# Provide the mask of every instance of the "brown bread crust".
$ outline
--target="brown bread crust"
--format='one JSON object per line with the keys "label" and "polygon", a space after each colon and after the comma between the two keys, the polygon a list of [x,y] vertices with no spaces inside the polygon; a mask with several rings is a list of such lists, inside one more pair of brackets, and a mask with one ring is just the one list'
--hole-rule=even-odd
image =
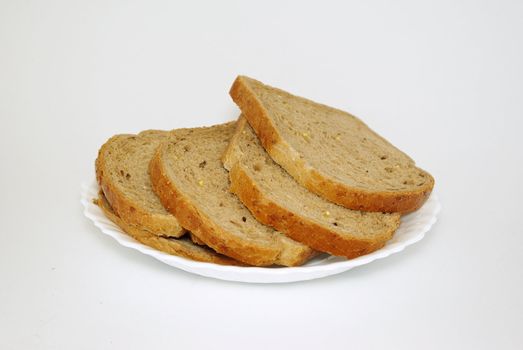
{"label": "brown bread crust", "polygon": [[180,256],[189,259],[197,261],[213,263],[223,265],[244,265],[226,256],[214,252],[210,249],[197,246],[189,247],[190,242],[186,238],[184,243],[179,239],[170,239],[150,233],[126,222],[116,215],[101,191],[99,197],[96,203],[103,211],[105,215],[131,237],[143,244],[172,255]]}
{"label": "brown bread crust", "polygon": [[[166,209],[176,216],[180,223],[194,234],[200,240],[218,252],[250,265],[259,266],[267,266],[275,264],[278,260],[279,250],[271,247],[264,248],[260,247],[253,247],[243,240],[231,235],[213,222],[213,220],[202,213],[186,198],[177,189],[170,181],[163,166],[161,159],[162,149],[166,144],[159,146],[150,164],[150,173],[153,189]],[[303,254],[294,258],[294,260],[285,262],[290,266],[297,266],[303,264],[313,253],[312,249],[309,254]]]}
{"label": "brown bread crust", "polygon": [[191,232],[187,233],[189,234],[191,240],[194,244],[201,245],[207,245],[195,235]]}
{"label": "brown bread crust", "polygon": [[301,242],[317,250],[339,256],[343,256],[349,258],[353,258],[370,253],[384,246],[386,242],[390,239],[395,231],[394,227],[380,236],[373,239],[366,240],[347,237],[343,237],[336,233],[303,217],[293,213],[266,198],[260,191],[255,184],[237,162],[230,170],[231,186],[231,192],[235,193],[240,199],[250,210],[256,219],[262,223],[271,226],[287,235],[296,241]]}
{"label": "brown bread crust", "polygon": [[421,169],[429,179],[424,186],[415,191],[389,192],[382,191],[372,192],[356,188],[322,175],[317,170],[310,167],[304,162],[294,161],[290,159],[289,155],[297,153],[281,136],[263,105],[244,79],[249,79],[238,75],[230,90],[230,95],[245,116],[256,133],[262,144],[273,159],[285,169],[303,186],[309,190],[339,205],[352,209],[366,211],[407,213],[419,209],[428,198],[434,185],[434,180],[431,175]]}

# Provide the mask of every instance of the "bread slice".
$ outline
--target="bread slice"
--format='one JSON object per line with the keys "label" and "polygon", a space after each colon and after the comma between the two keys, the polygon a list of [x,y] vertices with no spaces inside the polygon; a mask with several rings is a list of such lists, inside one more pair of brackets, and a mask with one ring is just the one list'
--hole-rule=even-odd
{"label": "bread slice", "polygon": [[100,149],[96,162],[96,174],[98,182],[115,213],[126,222],[149,232],[162,236],[179,237],[183,235],[185,231],[174,216],[169,213],[161,204],[159,200],[152,190],[148,170],[148,166],[155,150],[161,142],[169,137],[169,131],[149,130],[136,135],[117,135],[109,139]]}
{"label": "bread slice", "polygon": [[207,247],[204,247],[193,244],[189,238],[184,237],[178,238],[159,236],[143,230],[124,221],[113,211],[104,194],[100,190],[99,198],[95,202],[103,211],[107,217],[129,235],[141,243],[161,251],[193,260],[224,265],[241,265],[240,263],[226,256],[219,254]]}
{"label": "bread slice", "polygon": [[235,128],[234,122],[210,127],[192,129],[190,135],[183,138],[177,138],[164,142],[158,149],[150,164],[150,172],[153,188],[165,207],[177,217],[181,224],[193,233],[200,240],[218,252],[251,265],[266,266],[274,264],[290,266],[301,265],[314,254],[313,250],[258,222],[234,194],[229,192],[228,172],[223,168],[220,158],[227,146]]}
{"label": "bread slice", "polygon": [[196,236],[193,233],[189,232],[189,236],[191,240],[194,244],[201,245],[205,246],[205,243]]}
{"label": "bread slice", "polygon": [[282,90],[271,87],[248,77],[238,76],[229,93],[240,108],[271,157],[302,185],[311,191],[337,204],[356,210],[405,213],[418,209],[429,196],[434,185],[434,180],[430,174],[416,166],[414,161],[372,130],[359,119],[345,112],[291,94]]}
{"label": "bread slice", "polygon": [[230,170],[231,191],[236,194],[257,220],[278,230],[295,240],[303,243],[317,250],[335,255],[352,258],[369,253],[380,248],[390,239],[400,223],[400,214],[387,214],[375,212],[364,212],[348,209],[328,201],[309,191],[299,184],[282,168],[274,162],[263,148],[255,134],[242,115],[236,125],[236,130],[222,159],[225,167]]}

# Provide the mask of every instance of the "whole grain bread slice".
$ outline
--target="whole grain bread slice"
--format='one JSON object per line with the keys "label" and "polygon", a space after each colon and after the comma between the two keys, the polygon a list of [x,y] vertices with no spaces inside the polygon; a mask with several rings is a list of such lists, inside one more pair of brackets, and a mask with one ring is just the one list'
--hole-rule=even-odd
{"label": "whole grain bread slice", "polygon": [[303,243],[317,250],[339,256],[352,258],[369,253],[380,248],[390,239],[400,223],[400,214],[392,214],[356,211],[337,205],[318,196],[297,183],[287,172],[273,161],[261,145],[254,132],[244,117],[240,116],[236,126],[236,130],[222,159],[225,167],[229,170],[232,192],[236,194],[257,220],[278,230],[295,240]]}
{"label": "whole grain bread slice", "polygon": [[149,130],[136,135],[116,135],[109,139],[100,149],[95,164],[97,180],[114,212],[126,222],[154,234],[162,236],[179,237],[183,235],[185,231],[174,216],[169,213],[161,204],[151,187],[148,166],[155,150],[161,142],[169,137],[169,131]]}
{"label": "whole grain bread slice", "polygon": [[423,204],[430,194],[434,185],[434,179],[430,174],[416,166],[414,161],[372,130],[359,119],[343,111],[299,97],[244,76],[238,76],[232,86],[229,94],[240,108],[271,157],[302,185],[311,191],[337,204],[357,210],[406,213],[417,209]]}
{"label": "whole grain bread slice", "polygon": [[198,239],[218,252],[251,265],[266,266],[275,264],[289,266],[301,265],[313,255],[314,251],[305,245],[297,242],[257,221],[235,195],[229,192],[228,172],[222,166],[220,158],[225,150],[234,131],[234,122],[210,127],[191,129],[191,133],[184,138],[176,137],[161,144],[158,148],[150,164],[150,174],[154,190],[165,207],[177,217],[181,224],[193,233]]}
{"label": "whole grain bread slice", "polygon": [[129,235],[141,243],[161,251],[174,255],[197,261],[213,263],[223,265],[243,265],[238,262],[226,256],[219,254],[207,247],[196,245],[187,237],[176,238],[156,235],[132,225],[124,221],[114,212],[102,191],[100,191],[99,196],[95,203],[101,208],[107,217]]}

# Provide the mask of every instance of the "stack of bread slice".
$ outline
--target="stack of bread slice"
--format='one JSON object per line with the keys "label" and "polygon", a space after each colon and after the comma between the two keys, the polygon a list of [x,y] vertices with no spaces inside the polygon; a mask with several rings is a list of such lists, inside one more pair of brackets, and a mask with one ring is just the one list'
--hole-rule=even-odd
{"label": "stack of bread slice", "polygon": [[427,200],[435,182],[430,174],[416,166],[413,160],[373,131],[357,118],[347,113],[291,94],[240,75],[230,90],[231,96],[243,113],[237,121],[215,126],[164,131],[148,130],[136,135],[118,135],[111,138],[101,147],[96,163],[96,174],[100,189],[98,203],[108,217],[130,235],[142,243],[168,253],[203,262],[234,265],[271,266],[299,266],[321,252],[353,259],[383,247],[400,225],[401,215],[418,209]]}

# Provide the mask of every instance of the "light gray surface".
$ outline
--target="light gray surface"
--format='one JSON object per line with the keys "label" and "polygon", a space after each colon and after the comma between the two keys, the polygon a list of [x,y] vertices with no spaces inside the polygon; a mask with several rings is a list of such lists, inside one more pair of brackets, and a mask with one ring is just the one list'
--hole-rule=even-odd
{"label": "light gray surface", "polygon": [[[256,5],[216,2],[177,5],[168,1],[131,2],[123,1],[1,1],[0,6],[0,147],[2,195],[0,199],[0,349],[83,349],[164,347],[260,348],[426,348],[517,349],[523,347],[523,272],[522,188],[523,74],[523,3],[518,1],[362,2],[358,4],[260,2]],[[238,111],[226,93],[236,74],[242,73],[358,115],[434,175],[443,209],[437,224],[424,240],[399,254],[334,277],[287,285],[250,285],[217,281],[183,273],[121,246],[98,231],[83,215],[79,201],[80,183],[91,178],[97,149],[112,134],[155,128],[170,128],[218,123],[237,117]]]}

